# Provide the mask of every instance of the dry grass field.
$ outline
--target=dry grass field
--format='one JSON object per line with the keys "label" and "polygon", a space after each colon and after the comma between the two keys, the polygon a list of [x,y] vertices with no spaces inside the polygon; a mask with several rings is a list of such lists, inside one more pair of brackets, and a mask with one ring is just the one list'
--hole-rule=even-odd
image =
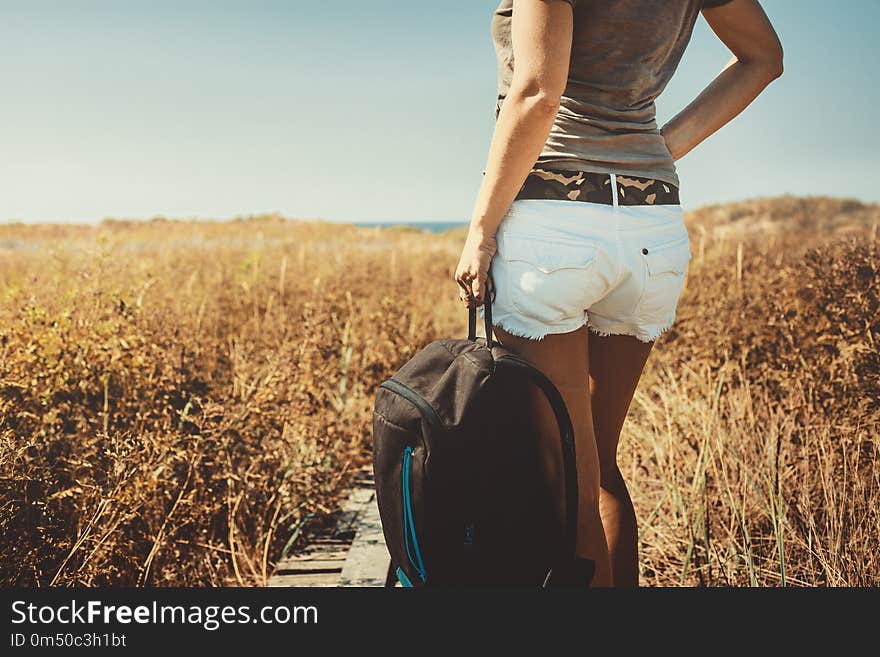
{"label": "dry grass field", "polygon": [[[378,229],[262,217],[223,223],[105,221],[98,226],[0,225],[0,583],[23,585],[263,585],[279,554],[297,550],[340,500],[352,472],[369,461],[371,401],[377,385],[429,340],[466,333],[466,320],[452,277],[464,232],[434,235],[406,228]],[[880,585],[880,240],[880,207],[846,200],[781,197],[703,208],[688,215],[694,254],[676,325],[657,342],[623,430],[623,472],[629,479],[641,526],[643,585]]]}

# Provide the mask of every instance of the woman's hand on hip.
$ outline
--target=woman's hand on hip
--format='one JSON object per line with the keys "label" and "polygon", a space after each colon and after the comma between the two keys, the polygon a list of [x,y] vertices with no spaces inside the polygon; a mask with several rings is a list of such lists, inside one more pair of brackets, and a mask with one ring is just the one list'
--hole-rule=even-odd
{"label": "woman's hand on hip", "polygon": [[470,229],[455,274],[455,279],[459,287],[459,297],[462,303],[468,308],[482,305],[487,286],[487,280],[491,261],[497,250],[496,237],[482,234]]}

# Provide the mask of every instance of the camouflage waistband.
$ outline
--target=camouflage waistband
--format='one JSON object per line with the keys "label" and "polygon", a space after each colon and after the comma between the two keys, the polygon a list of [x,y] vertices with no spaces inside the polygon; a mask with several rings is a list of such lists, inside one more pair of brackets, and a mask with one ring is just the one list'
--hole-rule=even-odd
{"label": "camouflage waistband", "polygon": [[[612,205],[613,201],[610,175],[601,173],[533,168],[516,197],[516,200],[533,199],[568,200],[592,202]],[[680,205],[679,191],[676,186],[661,180],[621,175],[617,173],[618,205]]]}

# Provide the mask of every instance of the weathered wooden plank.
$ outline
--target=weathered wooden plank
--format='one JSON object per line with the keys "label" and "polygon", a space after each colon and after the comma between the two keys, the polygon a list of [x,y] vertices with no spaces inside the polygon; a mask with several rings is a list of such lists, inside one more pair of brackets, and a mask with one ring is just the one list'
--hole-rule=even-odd
{"label": "weathered wooden plank", "polygon": [[339,572],[333,573],[305,573],[273,576],[269,581],[269,587],[333,587],[338,586]]}
{"label": "weathered wooden plank", "polygon": [[340,509],[333,517],[333,525],[321,530],[320,534],[313,537],[304,552],[287,557],[276,564],[275,572],[268,582],[270,587],[385,586],[390,565],[375,499],[372,471],[368,468],[356,474],[352,490]]}
{"label": "weathered wooden plank", "polygon": [[324,572],[333,571],[340,572],[345,562],[344,559],[335,559],[319,560],[315,559],[313,560],[306,560],[290,562],[283,568],[280,567],[276,569],[276,573],[281,574],[287,574],[311,572]]}
{"label": "weathered wooden plank", "polygon": [[338,587],[384,587],[387,581],[390,558],[384,540],[384,535],[373,489],[362,489],[361,498],[365,500],[359,519],[356,534],[339,578]]}
{"label": "weathered wooden plank", "polygon": [[347,547],[351,542],[338,537],[332,537],[318,536],[311,539],[309,545],[305,550],[313,549],[317,546],[325,546],[331,549],[333,546],[342,547]]}
{"label": "weathered wooden plank", "polygon": [[340,563],[344,562],[347,556],[348,549],[333,549],[329,550],[313,551],[308,553],[289,557],[280,561],[276,565],[276,571],[279,572],[289,570],[300,567],[303,564],[308,564],[318,561],[336,561]]}
{"label": "weathered wooden plank", "polygon": [[360,521],[360,517],[373,495],[372,489],[358,484],[351,492],[336,519],[335,529],[332,535],[336,536],[349,535],[350,540],[354,538],[354,534],[358,529]]}

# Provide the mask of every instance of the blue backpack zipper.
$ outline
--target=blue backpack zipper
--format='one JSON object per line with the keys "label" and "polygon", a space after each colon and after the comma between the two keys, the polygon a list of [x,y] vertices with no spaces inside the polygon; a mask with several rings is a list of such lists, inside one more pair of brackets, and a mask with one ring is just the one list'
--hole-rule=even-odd
{"label": "blue backpack zipper", "polygon": [[[411,565],[418,573],[422,582],[426,582],[426,571],[419,546],[412,507],[411,474],[412,454],[413,450],[412,446],[407,446],[404,451],[402,467],[402,485],[404,513],[404,533],[406,552]],[[398,577],[404,586],[414,586],[406,576],[401,578],[399,570]]]}

